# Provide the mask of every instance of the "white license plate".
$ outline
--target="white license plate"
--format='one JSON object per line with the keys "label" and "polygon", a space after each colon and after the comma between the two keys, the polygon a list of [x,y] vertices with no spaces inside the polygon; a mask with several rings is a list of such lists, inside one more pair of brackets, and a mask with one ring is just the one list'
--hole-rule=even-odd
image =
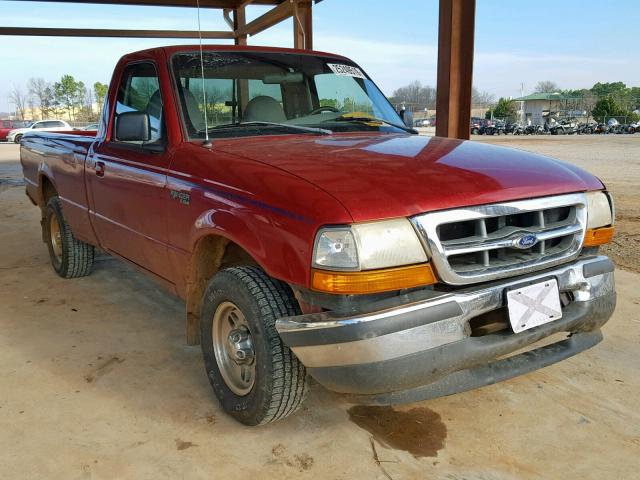
{"label": "white license plate", "polygon": [[507,292],[507,304],[510,322],[513,330],[516,333],[560,319],[562,315],[560,302],[558,285],[556,279],[550,279],[542,282],[517,289],[511,290]]}

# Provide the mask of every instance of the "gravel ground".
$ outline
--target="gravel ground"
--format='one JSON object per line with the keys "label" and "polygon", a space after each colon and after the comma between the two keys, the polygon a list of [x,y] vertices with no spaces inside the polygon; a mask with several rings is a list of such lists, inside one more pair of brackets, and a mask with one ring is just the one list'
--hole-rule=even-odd
{"label": "gravel ground", "polygon": [[603,252],[614,260],[618,267],[640,273],[640,134],[634,135],[544,136],[473,136],[473,140],[522,149],[557,158],[579,166],[598,176],[613,194],[616,206],[616,234],[612,243],[603,248]]}
{"label": "gravel ground", "polygon": [[[561,479],[589,480],[638,478],[640,467],[640,377],[637,373],[640,333],[638,285],[640,274],[617,271],[618,306],[613,318],[603,328],[605,340],[595,348],[547,368],[491,386],[444,398],[391,408],[356,408],[314,383],[301,411],[284,421],[254,429],[242,427],[222,412],[206,379],[199,348],[184,345],[184,304],[161,290],[151,279],[109,256],[100,258],[91,277],[66,281],[54,275],[40,234],[39,213],[23,193],[16,145],[0,145],[0,409],[0,479],[211,479],[361,479],[532,480]],[[623,214],[638,220],[632,199],[637,169],[639,139],[594,139],[596,146],[584,144],[583,154],[573,151],[578,140],[540,140],[518,146],[577,162],[603,177],[616,194]],[[627,159],[607,168],[599,158]]]}

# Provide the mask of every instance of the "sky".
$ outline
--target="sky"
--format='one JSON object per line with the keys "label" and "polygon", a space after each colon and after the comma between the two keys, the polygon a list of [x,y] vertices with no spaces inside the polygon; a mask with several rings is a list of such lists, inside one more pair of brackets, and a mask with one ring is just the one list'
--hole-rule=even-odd
{"label": "sky", "polygon": [[[624,81],[627,85],[640,86],[640,2],[636,0],[618,0],[611,2],[591,0],[533,1],[477,0],[474,72],[474,85],[497,96],[518,97],[524,84],[524,94],[531,93],[538,80],[552,80],[562,88],[589,88],[596,82]],[[387,95],[416,79],[430,86],[436,84],[438,0],[325,0],[314,7],[314,49],[346,55],[362,66]],[[25,88],[29,77],[40,77],[53,82],[68,73],[90,85],[97,81],[108,83],[116,61],[125,53],[161,45],[198,42],[194,40],[155,39],[111,39],[30,37],[0,36],[0,111],[12,110],[8,97],[14,86]],[[197,29],[196,9],[183,8],[83,5],[0,0],[0,26],[64,27],[135,29]],[[292,46],[292,20],[287,21],[248,40],[253,45]],[[202,28],[212,30],[227,30],[221,11],[202,11]],[[251,6],[247,8],[248,21],[265,12],[265,7]],[[231,43],[222,39],[204,43]]]}

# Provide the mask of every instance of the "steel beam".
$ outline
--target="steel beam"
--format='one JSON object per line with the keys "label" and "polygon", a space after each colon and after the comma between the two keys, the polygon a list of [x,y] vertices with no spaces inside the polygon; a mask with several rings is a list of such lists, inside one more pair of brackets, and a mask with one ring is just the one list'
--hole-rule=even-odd
{"label": "steel beam", "polygon": [[294,5],[293,19],[294,25],[294,48],[313,50],[313,35],[312,12],[312,5],[311,1],[297,1]]}
{"label": "steel beam", "polygon": [[[182,30],[178,31],[154,30],[126,30],[104,29],[50,28],[10,27],[0,27],[0,35],[35,36],[78,37],[103,37],[126,38],[199,38],[199,34],[197,30],[193,31]],[[202,38],[207,39],[235,39],[234,33],[230,31],[202,31]]]}
{"label": "steel beam", "polygon": [[436,113],[437,117],[436,128],[436,136],[465,139],[469,139],[470,128],[474,40],[475,16],[476,0],[439,0],[439,29]]}
{"label": "steel beam", "polygon": [[[175,7],[182,7],[195,8],[196,4],[195,0],[37,0],[52,3],[98,4],[115,5],[142,6]],[[200,0],[200,7],[204,8],[221,9],[226,8],[233,9],[246,4],[251,3],[258,5],[276,5],[286,0],[251,0],[250,2],[246,0]],[[31,0],[16,0],[19,1],[33,1]]]}
{"label": "steel beam", "polygon": [[243,27],[239,27],[236,31],[237,36],[255,35],[279,23],[292,16],[294,12],[294,2],[288,1],[280,4],[259,17],[248,23]]}
{"label": "steel beam", "polygon": [[[234,32],[238,32],[246,26],[246,13],[245,6],[241,4],[241,6],[233,10],[233,26]],[[235,39],[235,45],[247,45],[247,35],[240,35],[236,34]]]}

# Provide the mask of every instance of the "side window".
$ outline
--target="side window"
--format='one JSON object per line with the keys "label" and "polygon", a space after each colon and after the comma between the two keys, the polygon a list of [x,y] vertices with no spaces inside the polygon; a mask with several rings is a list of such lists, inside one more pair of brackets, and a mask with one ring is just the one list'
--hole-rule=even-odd
{"label": "side window", "polygon": [[41,129],[46,128],[46,123],[48,122],[36,122],[33,126],[32,128],[35,129]]}
{"label": "side window", "polygon": [[151,127],[151,135],[150,142],[160,141],[163,137],[163,107],[157,72],[154,65],[150,63],[136,63],[126,67],[119,85],[115,111],[115,118],[121,113],[135,111],[144,112],[149,115]]}
{"label": "side window", "polygon": [[64,129],[65,126],[63,122],[57,121],[55,122],[50,122],[53,124],[50,126],[58,128],[61,127],[63,127]]}

